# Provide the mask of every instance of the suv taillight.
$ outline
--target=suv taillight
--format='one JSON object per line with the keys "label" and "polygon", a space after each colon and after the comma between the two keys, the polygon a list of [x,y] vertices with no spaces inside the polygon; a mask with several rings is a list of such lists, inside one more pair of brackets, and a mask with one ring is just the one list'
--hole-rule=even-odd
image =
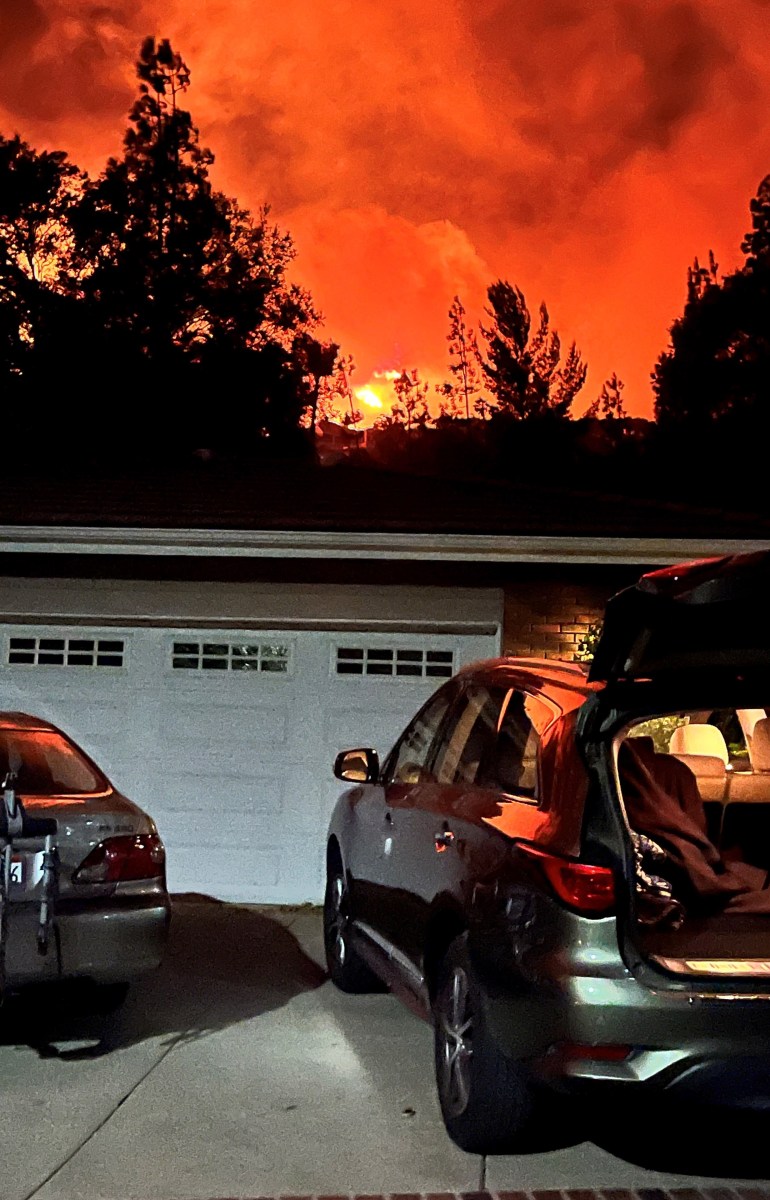
{"label": "suv taillight", "polygon": [[160,838],[153,834],[118,836],[106,839],[92,849],[73,875],[73,884],[110,883],[163,877],[165,867],[165,849]]}
{"label": "suv taillight", "polygon": [[611,914],[615,908],[616,898],[614,875],[611,868],[581,863],[543,851],[535,847],[519,843],[517,849],[538,863],[557,897],[579,913],[594,916],[606,916]]}

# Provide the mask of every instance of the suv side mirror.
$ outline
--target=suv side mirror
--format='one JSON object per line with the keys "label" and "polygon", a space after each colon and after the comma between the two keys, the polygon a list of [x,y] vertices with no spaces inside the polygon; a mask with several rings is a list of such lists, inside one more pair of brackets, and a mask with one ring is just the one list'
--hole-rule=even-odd
{"label": "suv side mirror", "polygon": [[366,748],[343,751],[337,755],[334,765],[334,774],[338,779],[352,783],[373,783],[377,781],[380,771],[378,754],[374,749]]}

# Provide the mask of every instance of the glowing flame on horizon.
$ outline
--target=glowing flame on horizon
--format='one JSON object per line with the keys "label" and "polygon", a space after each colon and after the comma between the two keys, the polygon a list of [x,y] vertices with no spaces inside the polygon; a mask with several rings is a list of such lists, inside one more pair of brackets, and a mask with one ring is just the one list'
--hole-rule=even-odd
{"label": "glowing flame on horizon", "polygon": [[354,397],[368,407],[380,411],[393,405],[394,398],[392,390],[388,385],[400,378],[401,372],[397,370],[376,370],[367,384],[353,389]]}
{"label": "glowing flame on horizon", "polygon": [[383,407],[383,400],[377,394],[373,387],[368,385],[354,389],[354,394],[357,399],[370,408],[381,410]]}

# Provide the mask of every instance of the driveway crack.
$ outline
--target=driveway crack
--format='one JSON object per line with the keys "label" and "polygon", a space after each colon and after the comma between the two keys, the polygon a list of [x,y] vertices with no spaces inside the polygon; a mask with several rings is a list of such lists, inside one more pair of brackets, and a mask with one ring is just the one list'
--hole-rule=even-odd
{"label": "driveway crack", "polygon": [[79,1154],[82,1150],[106,1125],[147,1079],[186,1038],[186,1034],[180,1034],[171,1040],[159,1056],[117,1101],[107,1113],[49,1173],[29,1192],[24,1195],[22,1200],[33,1200],[50,1181]]}

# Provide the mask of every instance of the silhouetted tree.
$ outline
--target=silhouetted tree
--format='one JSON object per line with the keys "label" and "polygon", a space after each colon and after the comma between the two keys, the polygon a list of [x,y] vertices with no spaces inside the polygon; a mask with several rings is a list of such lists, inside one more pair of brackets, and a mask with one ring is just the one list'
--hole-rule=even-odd
{"label": "silhouetted tree", "polygon": [[322,343],[304,332],[295,336],[293,346],[294,354],[308,386],[310,402],[310,425],[311,435],[315,436],[319,396],[322,381],[333,375],[340,347],[333,342]]}
{"label": "silhouetted tree", "polygon": [[749,271],[767,271],[770,266],[770,174],[760,182],[756,195],[750,202],[750,210],[752,221],[752,229],[742,241],[741,250],[746,256],[745,269]]}
{"label": "silhouetted tree", "polygon": [[435,385],[435,390],[439,398],[439,420],[445,422],[463,418],[467,420],[463,406],[460,398],[451,382],[447,381]]}
{"label": "silhouetted tree", "polygon": [[488,329],[481,325],[481,331],[487,343],[488,361],[483,364],[484,372],[499,407],[508,409],[520,417],[528,415],[528,399],[531,371],[531,356],[528,352],[530,332],[530,316],[523,293],[519,288],[501,280],[489,286],[488,295],[491,307],[485,311],[494,323]]}
{"label": "silhouetted tree", "polygon": [[558,333],[551,329],[549,315],[545,304],[541,304],[537,329],[532,331],[530,314],[522,290],[506,281],[499,280],[488,288],[490,307],[485,310],[492,323],[481,330],[487,344],[487,361],[482,361],[482,366],[499,411],[521,418],[550,416],[566,417],[576,396],[584,384],[587,370],[574,343],[570,349],[564,364],[560,368],[561,348]]}
{"label": "silhouetted tree", "polygon": [[403,369],[398,377],[392,382],[397,401],[391,409],[391,418],[405,425],[408,432],[415,426],[425,427],[430,419],[430,414],[427,407],[428,383],[420,381],[417,368],[410,371]]}
{"label": "silhouetted tree", "polygon": [[713,250],[709,250],[708,266],[702,266],[696,256],[692,265],[688,270],[687,285],[687,301],[694,301],[701,298],[709,288],[719,284],[719,273]]}
{"label": "silhouetted tree", "polygon": [[476,406],[481,387],[478,346],[475,332],[467,326],[466,311],[459,297],[455,296],[448,313],[450,328],[447,338],[449,345],[449,369],[453,381],[437,386],[436,390],[442,397],[442,414],[448,416],[461,416],[468,420]]}
{"label": "silhouetted tree", "polygon": [[[79,300],[94,332],[88,355],[107,369],[118,369],[144,438],[183,449],[188,434],[196,446],[221,443],[219,425],[231,427],[233,444],[254,445],[272,437],[271,445],[284,445],[307,403],[313,404],[323,346],[311,336],[318,319],[307,292],[286,280],[286,272],[295,252],[290,236],[270,223],[267,206],[254,215],[212,188],[208,172],[214,156],[200,144],[198,132],[182,100],[190,85],[190,70],[168,41],[149,38],[142,44],[137,70],[140,91],[129,117],[122,157],[110,159],[100,178],[85,185],[71,214],[78,268],[69,278],[70,293]],[[209,402],[213,383],[218,404]]]}
{"label": "silhouetted tree", "polygon": [[697,260],[688,273],[687,297],[682,316],[671,327],[669,348],[659,357],[653,376],[656,418],[664,431],[683,427],[702,438],[718,427],[723,439],[729,427],[733,432],[764,429],[768,422],[768,397],[770,393],[770,175],[761,182],[757,195],[751,202],[752,229],[741,244],[747,259],[742,267],[720,279],[712,253],[708,268],[700,268]]}
{"label": "silhouetted tree", "polygon": [[338,352],[331,374],[322,378],[318,398],[317,417],[352,426],[360,422],[363,414],[355,405],[355,398],[351,382],[356,366],[352,355],[345,355]]}
{"label": "silhouetted tree", "polygon": [[288,349],[297,328],[311,328],[317,319],[306,293],[285,283],[285,272],[295,252],[290,237],[269,224],[267,208],[255,217],[211,187],[209,176],[213,155],[202,147],[190,114],[180,103],[190,84],[190,70],[166,39],[157,44],[150,37],[143,43],[138,64],[139,95],[132,109],[122,158],[110,160],[100,179],[86,189],[76,213],[76,229],[83,265],[82,294],[99,306],[105,328],[127,326],[140,350],[155,357],[180,348],[193,355],[207,342],[244,350],[276,341]]}
{"label": "silhouetted tree", "polygon": [[584,363],[574,341],[570,347],[563,365],[555,371],[552,379],[551,394],[549,400],[549,410],[554,416],[564,417],[568,416],[572,405],[585,383],[587,375],[587,364]]}
{"label": "silhouetted tree", "polygon": [[111,158],[99,179],[86,188],[73,218],[82,262],[82,277],[76,284],[87,302],[98,305],[106,331],[127,329],[137,350],[154,358],[191,345],[207,333],[209,274],[214,244],[219,249],[228,232],[223,206],[213,194],[207,171],[214,157],[201,146],[190,113],[179,104],[190,83],[189,70],[167,40],[147,38],[142,45],[137,65],[139,96],[131,109],[122,158]]}
{"label": "silhouetted tree", "polygon": [[10,138],[0,137],[0,370],[22,372],[44,340],[52,309],[61,310],[62,279],[68,270],[71,245],[68,218],[80,177],[76,169],[61,151],[37,153],[16,134]]}
{"label": "silhouetted tree", "polygon": [[30,279],[43,280],[50,286],[56,286],[61,272],[65,268],[66,224],[79,174],[63,151],[36,153],[18,134],[10,138],[0,137],[0,249],[3,265],[12,264]]}
{"label": "silhouetted tree", "polygon": [[604,383],[600,394],[591,404],[584,415],[589,418],[610,419],[624,419],[628,416],[621,396],[625,385],[614,372]]}

